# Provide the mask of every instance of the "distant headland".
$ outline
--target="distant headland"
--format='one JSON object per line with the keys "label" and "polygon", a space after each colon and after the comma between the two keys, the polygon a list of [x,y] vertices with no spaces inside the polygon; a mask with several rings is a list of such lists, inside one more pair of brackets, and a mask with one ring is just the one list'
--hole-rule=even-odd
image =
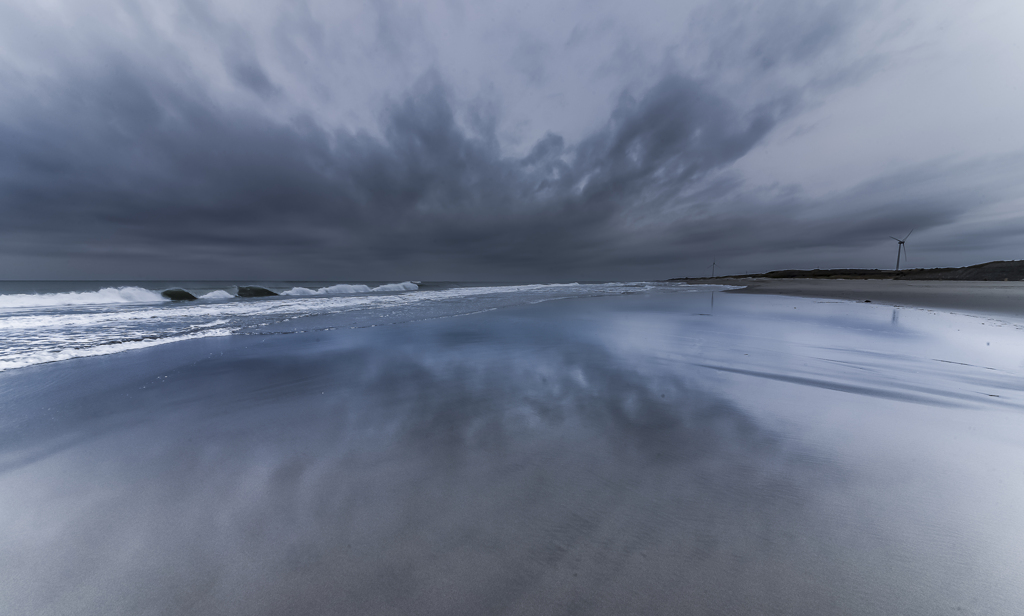
{"label": "distant headland", "polygon": [[1024,281],[1024,260],[1017,261],[997,261],[957,268],[904,269],[898,270],[856,269],[779,270],[757,274],[731,275],[689,278],[674,278],[669,280],[676,281],[714,280],[748,278],[793,279],[903,280],[997,281]]}
{"label": "distant headland", "polygon": [[677,279],[673,280],[703,284],[712,283],[734,286],[728,293],[763,294],[833,299],[953,310],[976,314],[996,314],[1024,319],[1024,260],[1018,261],[998,261],[958,268],[945,268],[893,270],[849,269],[814,270],[783,270],[751,275]]}

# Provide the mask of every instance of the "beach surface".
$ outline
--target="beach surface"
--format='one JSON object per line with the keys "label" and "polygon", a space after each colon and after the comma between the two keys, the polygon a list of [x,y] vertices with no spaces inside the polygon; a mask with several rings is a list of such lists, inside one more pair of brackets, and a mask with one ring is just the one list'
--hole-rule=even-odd
{"label": "beach surface", "polygon": [[883,280],[789,279],[747,278],[714,279],[719,284],[744,285],[733,293],[768,294],[878,302],[893,305],[924,307],[950,310],[967,313],[1006,315],[1016,317],[1024,317],[1024,282],[1016,281]]}
{"label": "beach surface", "polygon": [[614,296],[487,304],[472,314],[395,318],[393,306],[376,318],[323,314],[217,336],[18,368],[0,373],[0,612],[7,614],[656,614],[864,615],[1019,614],[1024,592],[1024,320],[855,302],[692,289],[633,289]]}

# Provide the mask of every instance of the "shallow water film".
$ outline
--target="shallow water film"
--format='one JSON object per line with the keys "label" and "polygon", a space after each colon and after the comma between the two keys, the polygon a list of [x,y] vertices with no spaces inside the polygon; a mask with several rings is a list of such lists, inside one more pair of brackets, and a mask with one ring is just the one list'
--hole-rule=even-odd
{"label": "shallow water film", "polygon": [[641,294],[569,299],[370,327],[269,328],[251,335],[201,338],[116,354],[30,366],[0,374],[0,612],[7,614],[630,614],[1020,614],[1024,596],[1024,333],[1018,323],[925,310],[843,302],[703,292]]}

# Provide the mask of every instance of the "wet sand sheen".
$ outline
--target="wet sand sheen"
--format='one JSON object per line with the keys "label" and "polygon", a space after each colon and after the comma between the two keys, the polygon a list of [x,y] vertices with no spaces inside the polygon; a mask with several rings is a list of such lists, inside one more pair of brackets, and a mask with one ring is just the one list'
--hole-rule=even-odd
{"label": "wet sand sheen", "polygon": [[[1024,511],[1019,328],[987,321],[878,306],[735,294],[682,294],[563,301],[462,317],[371,329],[205,339],[106,357],[29,368],[0,375],[0,387],[11,404],[0,427],[0,593],[5,613],[466,613],[618,614],[625,613],[863,614],[1012,613],[1024,596],[1024,536],[1017,523]],[[984,328],[1002,328],[991,346],[974,347]]]}
{"label": "wet sand sheen", "polygon": [[729,292],[756,294],[773,294],[803,297],[828,298],[861,301],[867,300],[891,304],[961,311],[967,313],[997,314],[1024,318],[1024,282],[1018,281],[995,282],[991,281],[858,280],[737,278],[721,280],[721,284],[737,284],[745,287]]}

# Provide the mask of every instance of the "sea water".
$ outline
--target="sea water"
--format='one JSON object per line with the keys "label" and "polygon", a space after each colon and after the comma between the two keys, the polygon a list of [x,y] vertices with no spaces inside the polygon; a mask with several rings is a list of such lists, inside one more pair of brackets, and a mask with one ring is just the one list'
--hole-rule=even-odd
{"label": "sea water", "polygon": [[[260,282],[256,284],[225,281],[101,282],[43,282],[0,282],[0,370],[83,357],[109,354],[196,338],[265,332],[267,328],[301,319],[300,327],[318,327],[310,317],[335,317],[327,327],[359,327],[472,312],[504,306],[563,298],[618,294],[655,290],[688,291],[695,288],[676,283],[533,284],[511,285],[404,282]],[[252,285],[276,294],[268,297],[238,297],[238,287]],[[185,289],[195,297],[195,301],[172,301],[161,294],[168,289]]]}

